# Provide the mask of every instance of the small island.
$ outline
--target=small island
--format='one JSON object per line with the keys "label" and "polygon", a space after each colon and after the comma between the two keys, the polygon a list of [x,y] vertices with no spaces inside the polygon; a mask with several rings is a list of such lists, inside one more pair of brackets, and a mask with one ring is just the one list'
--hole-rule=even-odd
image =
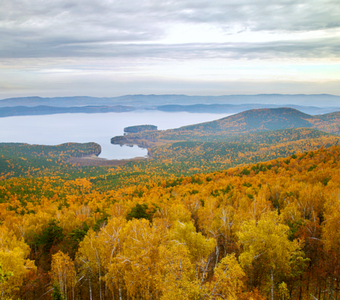
{"label": "small island", "polygon": [[124,136],[116,136],[111,139],[111,144],[131,146],[136,145],[141,148],[150,148],[156,145],[156,143],[158,140],[156,136],[158,132],[157,126],[153,125],[138,125],[134,126],[124,127]]}
{"label": "small island", "polygon": [[157,126],[153,125],[135,125],[137,126],[133,126],[125,127],[124,130],[124,134],[135,133],[146,131],[155,131],[157,130]]}

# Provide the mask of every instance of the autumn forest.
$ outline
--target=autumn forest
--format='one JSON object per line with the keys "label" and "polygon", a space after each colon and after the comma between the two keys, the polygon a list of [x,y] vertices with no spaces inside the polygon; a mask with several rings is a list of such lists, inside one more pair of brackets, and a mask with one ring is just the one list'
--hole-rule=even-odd
{"label": "autumn forest", "polygon": [[212,300],[233,299],[274,300],[340,299],[340,113],[312,116],[293,109],[282,108],[278,109],[255,109],[211,122],[162,131],[149,124],[140,131],[131,127],[124,136],[111,138],[111,142],[126,145],[134,144],[148,148],[149,158],[132,160],[121,163],[87,163],[86,156],[100,154],[100,146],[95,143],[68,143],[55,146],[33,145],[17,143],[0,143],[0,287],[1,299],[59,299],[70,300],[83,299]]}

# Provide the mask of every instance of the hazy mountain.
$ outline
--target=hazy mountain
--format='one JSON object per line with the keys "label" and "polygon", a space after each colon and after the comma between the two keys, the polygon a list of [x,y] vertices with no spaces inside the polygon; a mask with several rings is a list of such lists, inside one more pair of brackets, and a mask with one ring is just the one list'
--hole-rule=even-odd
{"label": "hazy mountain", "polygon": [[128,106],[122,106],[118,105],[116,106],[93,106],[71,107],[55,107],[40,105],[42,106],[38,106],[30,107],[24,106],[4,107],[0,108],[0,117],[18,116],[37,115],[62,114],[60,113],[97,113],[118,112],[126,112],[135,110],[135,108]]}
{"label": "hazy mountain", "polygon": [[13,106],[40,106],[42,105],[58,107],[89,106],[112,106],[119,105],[139,107],[152,107],[166,105],[170,105],[215,104],[232,104],[236,105],[245,104],[268,104],[281,106],[286,105],[312,106],[321,107],[340,107],[340,96],[325,94],[308,95],[302,94],[295,95],[283,94],[260,94],[258,95],[236,95],[214,96],[198,96],[176,95],[128,95],[117,97],[104,97],[100,98],[96,97],[79,96],[75,97],[55,97],[51,98],[33,97],[24,97],[12,98],[0,100],[0,107]]}

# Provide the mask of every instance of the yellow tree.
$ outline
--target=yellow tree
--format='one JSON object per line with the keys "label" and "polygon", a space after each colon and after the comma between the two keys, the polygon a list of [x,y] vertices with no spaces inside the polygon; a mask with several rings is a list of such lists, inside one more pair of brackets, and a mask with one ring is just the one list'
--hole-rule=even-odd
{"label": "yellow tree", "polygon": [[330,197],[326,204],[325,219],[323,224],[322,239],[324,243],[325,247],[325,259],[323,265],[323,271],[326,275],[326,281],[328,285],[327,289],[331,299],[332,295],[336,294],[339,286],[340,275],[339,273],[340,251],[340,232],[339,228],[340,222],[340,201],[338,198],[338,193],[336,193],[336,197]]}
{"label": "yellow tree", "polygon": [[161,247],[162,264],[164,265],[164,271],[161,282],[161,287],[162,293],[161,300],[190,300],[199,299],[201,292],[198,278],[196,276],[195,265],[191,262],[189,249],[185,245],[177,243],[172,243],[167,247]]}
{"label": "yellow tree", "polygon": [[243,279],[245,276],[245,274],[238,262],[234,254],[229,254],[221,260],[214,270],[214,280],[209,284],[210,286],[208,297],[210,299],[221,299],[234,300],[238,299],[238,295],[242,292],[243,284]]}
{"label": "yellow tree", "polygon": [[326,203],[325,220],[323,225],[323,229],[322,236],[327,250],[331,250],[340,255],[340,233],[339,229],[340,219],[340,201],[336,195],[336,199],[332,198]]}
{"label": "yellow tree", "polygon": [[102,289],[101,278],[105,275],[104,272],[103,259],[102,261],[103,254],[102,256],[101,252],[105,251],[105,244],[101,237],[94,231],[90,229],[84,239],[79,245],[79,247],[76,258],[80,266],[80,272],[83,278],[88,281],[90,299],[93,299],[93,285],[98,286],[99,292],[99,299],[102,300]]}
{"label": "yellow tree", "polygon": [[72,295],[72,299],[74,299],[74,288],[76,284],[76,273],[73,261],[71,259],[68,255],[60,251],[52,256],[51,273],[51,277],[54,282],[58,282],[60,288],[65,300],[71,298],[68,296]]}
{"label": "yellow tree", "polygon": [[218,208],[219,204],[218,200],[214,197],[208,197],[204,202],[204,206],[200,207],[197,214],[198,216],[198,220],[197,222],[200,230],[205,236],[213,238],[217,241],[217,245],[215,249],[216,261],[215,263],[216,265],[220,257],[220,248],[224,246],[226,241],[224,238],[224,228],[222,228],[224,224],[221,224],[220,216],[225,212],[224,207],[222,209],[223,211],[221,215],[221,208]]}
{"label": "yellow tree", "polygon": [[118,255],[113,257],[107,267],[107,272],[105,279],[111,289],[118,289],[118,297],[121,299],[126,298],[158,299],[160,295],[159,281],[163,266],[160,262],[160,256],[159,247],[163,244],[166,239],[166,225],[154,219],[152,226],[148,220],[143,219],[134,219],[126,223],[122,231],[120,236],[124,238],[124,243],[121,243]]}
{"label": "yellow tree", "polygon": [[123,234],[123,230],[126,224],[126,219],[121,217],[114,217],[109,220],[107,225],[101,229],[99,235],[103,244],[105,251],[101,251],[101,258],[105,267],[105,271],[106,273],[103,279],[114,295],[116,289],[118,290],[118,294],[121,294],[121,289],[122,281],[119,275],[116,270],[112,272],[112,265],[115,261],[115,257],[122,251],[122,247],[125,239],[125,235]]}
{"label": "yellow tree", "polygon": [[195,266],[196,276],[199,280],[198,282],[199,286],[203,288],[203,285],[208,274],[209,268],[212,261],[212,256],[210,255],[214,250],[216,246],[216,240],[212,238],[208,239],[201,234],[196,232],[195,226],[191,223],[185,223],[177,222],[172,230],[170,234],[170,239],[172,243],[182,244],[186,246],[189,252],[189,256],[191,261]]}
{"label": "yellow tree", "polygon": [[4,280],[0,284],[0,291],[2,299],[13,296],[18,289],[22,286],[23,282],[31,272],[36,272],[36,268],[33,261],[26,259],[30,252],[29,246],[25,243],[23,239],[18,240],[15,235],[4,226],[0,226],[0,264],[4,273],[10,275]]}
{"label": "yellow tree", "polygon": [[283,224],[279,216],[276,211],[272,211],[263,214],[258,222],[253,220],[243,223],[237,233],[238,239],[243,251],[240,256],[239,259],[242,266],[248,266],[255,265],[262,270],[261,275],[270,274],[270,296],[271,300],[274,300],[274,292],[275,276],[285,274],[289,274],[291,269],[290,259],[298,253],[300,253],[300,245],[296,240],[290,241],[288,237],[289,233],[289,227]]}

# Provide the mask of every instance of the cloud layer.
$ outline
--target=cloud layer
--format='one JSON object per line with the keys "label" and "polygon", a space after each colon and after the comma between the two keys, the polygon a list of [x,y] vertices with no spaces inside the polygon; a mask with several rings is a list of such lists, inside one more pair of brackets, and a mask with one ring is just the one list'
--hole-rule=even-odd
{"label": "cloud layer", "polygon": [[[227,67],[223,78],[223,72],[216,72],[219,66],[240,64],[239,70],[244,70],[243,80],[248,81],[243,60],[250,61],[248,68],[255,69],[261,72],[268,61],[279,69],[284,65],[290,65],[290,70],[280,79],[296,81],[291,74],[295,70],[299,76],[304,74],[301,70],[301,65],[319,65],[318,72],[324,74],[317,80],[320,82],[340,80],[334,73],[327,73],[328,65],[339,65],[340,55],[340,12],[338,0],[278,0],[274,1],[254,0],[218,0],[212,1],[200,0],[162,1],[156,0],[142,1],[102,0],[98,1],[86,0],[57,0],[53,1],[31,0],[3,0],[0,7],[0,62],[2,86],[0,90],[11,90],[15,92],[32,84],[39,86],[34,80],[41,81],[41,73],[55,74],[46,81],[58,78],[58,81],[63,82],[62,78],[55,75],[68,73],[74,80],[88,84],[75,70],[92,73],[95,82],[110,73],[111,82],[120,82],[118,74],[127,82],[150,80],[154,77],[169,82],[182,74],[184,61],[188,69],[185,73],[211,78],[217,76],[219,81],[230,80]],[[168,67],[170,64],[172,76],[167,76],[156,70]],[[21,80],[31,77],[26,86],[11,80],[16,76]]]}

